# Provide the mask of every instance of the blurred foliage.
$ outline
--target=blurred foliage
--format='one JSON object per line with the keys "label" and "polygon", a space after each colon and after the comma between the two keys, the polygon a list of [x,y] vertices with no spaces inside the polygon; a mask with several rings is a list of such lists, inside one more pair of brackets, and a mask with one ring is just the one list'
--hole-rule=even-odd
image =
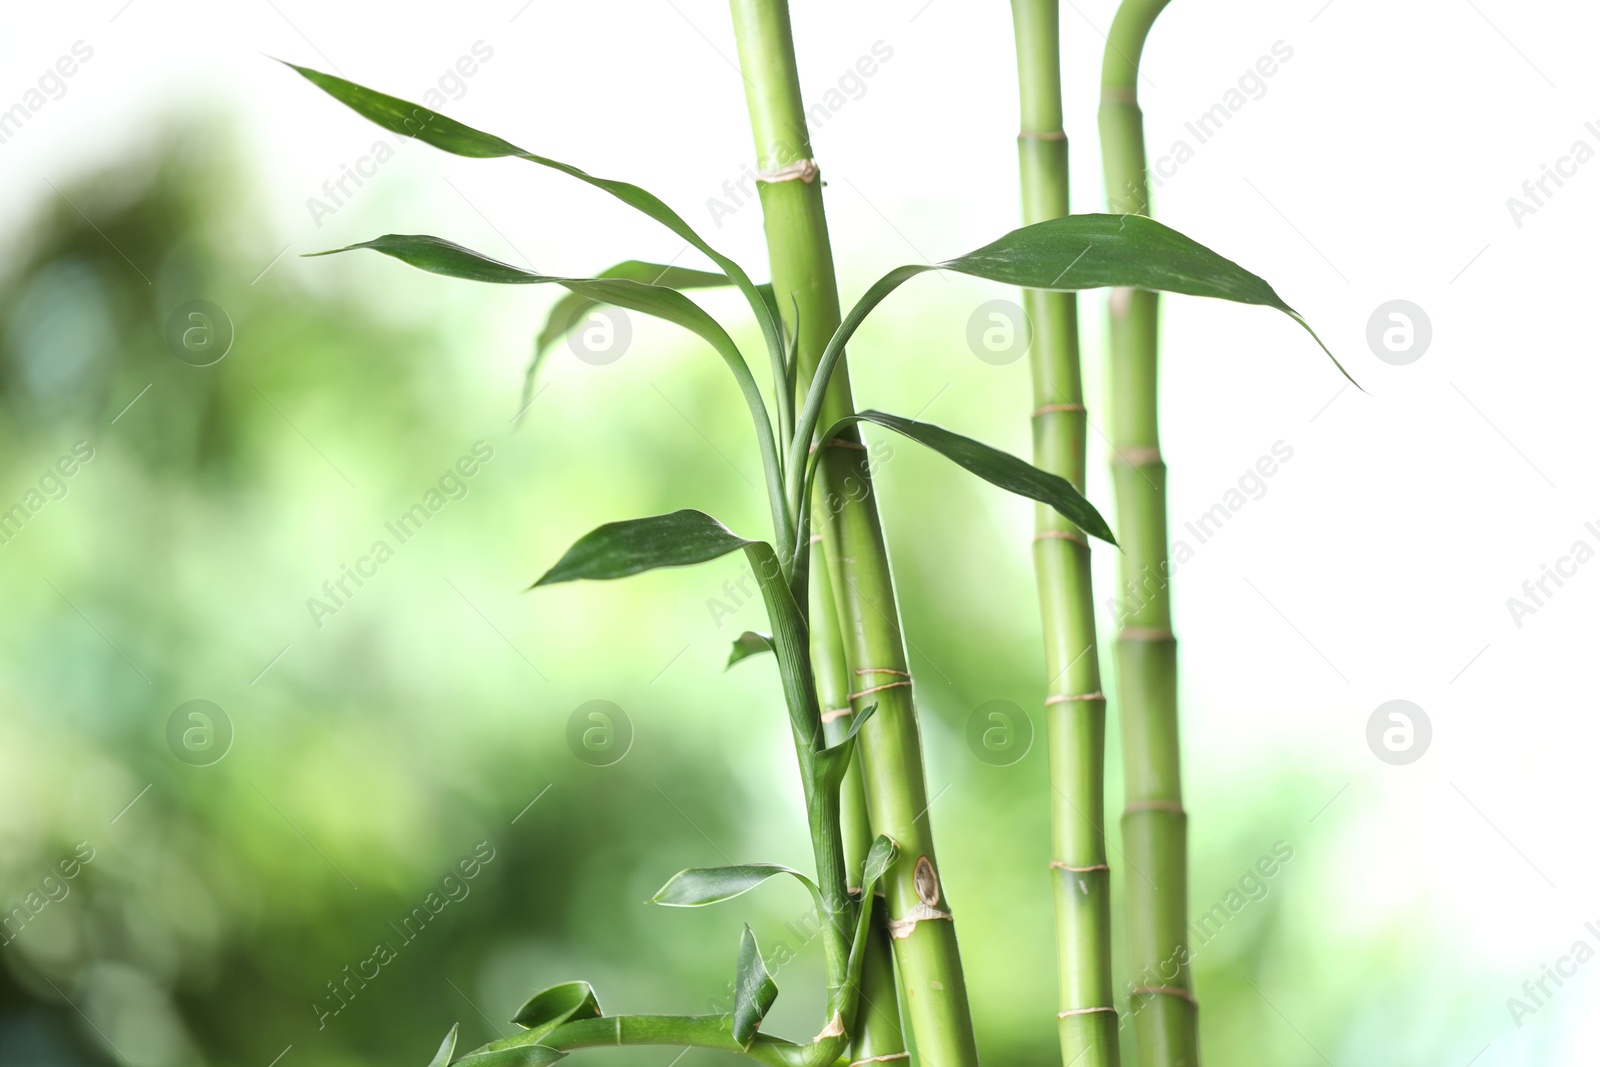
{"label": "blurred foliage", "polygon": [[[769,953],[790,949],[770,1030],[804,1036],[815,1030],[823,991],[803,892],[776,884],[718,909],[666,912],[641,903],[682,866],[753,860],[809,864],[776,675],[763,659],[721,673],[730,637],[761,622],[730,562],[602,587],[520,593],[568,542],[599,521],[692,506],[760,531],[751,449],[717,368],[682,337],[642,324],[620,372],[553,358],[550,383],[520,433],[510,427],[525,350],[493,351],[507,332],[531,339],[543,299],[406,276],[394,264],[299,259],[251,220],[251,184],[229,168],[226,140],[207,127],[172,133],[149,152],[50,193],[0,269],[0,511],[22,502],[26,519],[1,547],[0,904],[12,920],[0,949],[0,1064],[421,1065],[457,1019],[467,1048],[494,1036],[529,991],[571,977],[593,980],[608,1011],[710,1011],[732,976],[740,921],[750,919]],[[1037,707],[1041,661],[1026,555],[1027,511],[901,446],[885,476],[884,502],[923,702],[933,805],[989,1062],[1053,1062],[1056,1046],[1043,747],[1005,769],[971,759],[962,740],[967,715],[988,698]],[[1330,967],[1317,998],[1279,1004],[1329,1056],[1364,1038],[1342,1023],[1371,996],[1358,976],[1424,951],[1398,942],[1332,945],[1319,931],[1316,887],[1339,873],[1311,852],[1312,811],[1339,783],[1305,774],[1250,781],[1197,769],[1196,908],[1224,899],[1279,838],[1298,852],[1196,957],[1208,1053],[1214,1062],[1318,1063],[1321,1057],[1250,988],[1316,958]],[[481,440],[493,454],[418,534],[320,621],[305,606],[357,559]],[[175,359],[164,337],[173,309],[199,297],[225,308],[237,335],[225,360],[203,369]],[[624,760],[601,768],[575,758],[566,741],[571,710],[598,697],[626,708],[634,735]],[[206,767],[179,760],[167,737],[174,709],[193,698],[215,701],[232,725],[231,748]],[[674,1049],[584,1052],[585,1058],[666,1066]],[[93,452],[68,478],[49,477],[79,441]]]}

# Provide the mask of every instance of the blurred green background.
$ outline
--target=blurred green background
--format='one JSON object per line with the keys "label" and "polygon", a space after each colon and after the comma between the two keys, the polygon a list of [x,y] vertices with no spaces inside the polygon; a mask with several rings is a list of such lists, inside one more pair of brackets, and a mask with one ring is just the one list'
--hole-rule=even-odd
{"label": "blurred green background", "polygon": [[[669,328],[635,320],[632,345],[615,365],[591,367],[560,348],[521,428],[514,428],[522,353],[554,294],[496,290],[414,275],[379,257],[269,260],[274,239],[237,208],[260,192],[233,168],[218,126],[179,126],[137,156],[73,178],[35,211],[0,267],[0,507],[27,511],[1,548],[0,901],[9,918],[0,955],[0,1064],[423,1065],[450,1024],[461,1022],[464,1047],[496,1037],[527,993],[563,978],[589,978],[609,1011],[705,1011],[731,978],[740,922],[794,951],[768,1030],[800,1037],[815,1031],[822,1001],[820,950],[795,934],[807,900],[779,884],[713,910],[654,910],[641,902],[680,867],[749,859],[810,865],[795,773],[774,668],[759,660],[722,672],[729,638],[764,621],[758,603],[730,604],[733,560],[606,585],[522,592],[572,539],[601,521],[696,506],[749,533],[764,529],[753,451],[732,386],[710,354]],[[1008,699],[1038,715],[1042,673],[1025,507],[891,441],[881,494],[921,699],[933,809],[987,1062],[1045,1064],[1057,1059],[1045,763],[1040,745],[1012,767],[987,766],[965,748],[966,719],[985,700]],[[1347,777],[1288,759],[1229,765],[1198,737],[1189,764],[1196,914],[1223,903],[1229,917],[1195,955],[1210,1063],[1414,1062],[1462,1044],[1466,1005],[1441,992],[1448,969],[1422,907],[1389,925],[1349,923],[1347,828],[1364,803],[1354,792],[1319,814]],[[1023,451],[1027,379],[949,352],[966,313],[928,314],[953,292],[939,287],[886,310],[862,334],[864,393]],[[224,308],[235,335],[225,359],[203,368],[176,359],[165,338],[174,309],[197,298]],[[619,762],[591,766],[568,746],[568,718],[590,699],[623,708],[632,742]],[[396,550],[329,616],[306,606],[381,539]],[[197,699],[222,709],[198,756],[169,741],[175,709]],[[385,528],[444,479],[450,500],[404,545]],[[585,1060],[667,1066],[676,1049],[581,1052]],[[1262,884],[1247,875],[1281,841],[1294,857]],[[704,303],[754,339],[733,298],[713,293]],[[445,477],[474,447],[492,456],[458,484]],[[48,473],[75,449],[93,456],[59,481]],[[1114,740],[1110,798],[1121,795]],[[1290,974],[1295,993],[1263,995]]]}

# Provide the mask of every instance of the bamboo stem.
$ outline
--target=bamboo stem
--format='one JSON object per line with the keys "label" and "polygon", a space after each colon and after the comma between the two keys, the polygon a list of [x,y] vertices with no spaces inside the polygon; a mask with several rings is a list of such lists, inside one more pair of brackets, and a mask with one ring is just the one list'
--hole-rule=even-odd
{"label": "bamboo stem", "polygon": [[[820,543],[814,547],[811,580],[810,634],[813,666],[829,744],[838,744],[847,731],[853,714],[849,700],[851,675],[839,629],[839,621]],[[879,909],[874,915],[859,990],[862,1000],[857,1033],[851,1035],[850,1060],[854,1062],[905,1054],[906,1045],[902,1027],[888,931]],[[846,774],[841,792],[843,850],[852,892],[863,884],[863,864],[873,839],[868,817],[859,760],[854,760]]]}
{"label": "bamboo stem", "polygon": [[[1088,539],[1053,508],[1035,507],[1034,555],[1049,677],[1046,711],[1051,781],[1053,867],[1058,946],[1058,1029],[1063,1063],[1079,1067],[1118,1067],[1118,1026],[1111,975],[1110,877],[1104,831],[1105,702],[1101,690]],[[1069,208],[1068,143],[1062,128],[1059,0],[1013,0],[1021,107],[1021,129],[1018,142],[1025,224],[1067,215]],[[1084,488],[1087,415],[1083,404],[1076,294],[1024,290],[1023,299],[1032,330],[1033,463]]]}
{"label": "bamboo stem", "polygon": [[[868,703],[877,703],[876,715],[862,727],[858,752],[872,827],[899,844],[901,858],[884,878],[888,918],[905,922],[893,943],[910,1035],[922,1061],[936,1067],[972,1067],[978,1060],[953,920],[938,874],[923,769],[920,736],[884,542],[863,453],[846,447],[825,449],[819,483],[825,517],[821,531],[856,692],[894,683],[851,701],[857,712]],[[760,186],[774,287],[786,326],[798,336],[796,355],[802,382],[810,378],[841,315],[819,180],[813,169],[810,179],[763,181]],[[730,0],[760,170],[770,172],[811,158],[786,0]],[[842,363],[827,386],[823,426],[855,411],[846,368]],[[840,439],[847,445],[859,441],[853,429]]]}
{"label": "bamboo stem", "polygon": [[[1123,590],[1131,593],[1118,610],[1117,664],[1123,738],[1126,804],[1122,820],[1125,857],[1136,873],[1126,879],[1132,982],[1130,998],[1141,1067],[1196,1067],[1199,1061],[1198,1020],[1188,967],[1186,817],[1182,807],[1176,681],[1176,644],[1171,629],[1165,466],[1160,457],[1158,430],[1158,299],[1154,292],[1118,290],[1111,296],[1111,436]],[[1168,0],[1123,0],[1108,35],[1103,70],[1100,124],[1108,199],[1112,211],[1149,214],[1142,114],[1137,103],[1138,64],[1148,32]]]}

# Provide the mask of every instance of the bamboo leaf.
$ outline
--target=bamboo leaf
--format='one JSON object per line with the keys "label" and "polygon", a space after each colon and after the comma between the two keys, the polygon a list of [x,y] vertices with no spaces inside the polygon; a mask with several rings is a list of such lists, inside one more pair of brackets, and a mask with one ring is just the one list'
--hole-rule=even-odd
{"label": "bamboo leaf", "polygon": [[809,385],[790,459],[797,463],[811,443],[827,383],[848,341],[869,313],[902,283],[926,271],[943,269],[1020,287],[1059,291],[1078,291],[1108,287],[1125,287],[1200,296],[1271,307],[1293,318],[1308,332],[1346,378],[1355,382],[1301,315],[1281,299],[1265,280],[1181,233],[1143,215],[1072,214],[1018,228],[983,247],[943,263],[906,265],[892,270],[871,286],[844,317],[820,360],[817,373]]}
{"label": "bamboo leaf", "polygon": [[573,166],[525,150],[497,136],[476,129],[415,104],[326,73],[293,64],[286,64],[319,88],[354,111],[399,136],[414,138],[447,152],[471,158],[517,157],[561,172],[609,193],[672,231],[714,261],[741,290],[755,313],[770,351],[782,351],[775,315],[755,284],[737,263],[713,249],[682,217],[652,193],[629,183],[595,177]]}
{"label": "bamboo leaf", "polygon": [[457,1042],[459,1025],[452,1025],[451,1029],[446,1035],[433,1059],[429,1063],[428,1067],[447,1067],[451,1062]]}
{"label": "bamboo leaf", "polygon": [[712,346],[735,377],[754,422],[776,528],[788,534],[787,515],[782,511],[783,491],[779,473],[782,461],[764,400],[739,349],[719,323],[687,297],[673,289],[622,278],[575,278],[548,276],[518,268],[435,236],[389,234],[372,240],[312,255],[323,255],[359,249],[374,250],[431,273],[477,281],[502,284],[557,284],[580,296],[658,317],[694,332]]}
{"label": "bamboo leaf", "polygon": [[746,631],[733,641],[729,657],[725,669],[730,668],[737,663],[752,656],[773,651],[772,640],[770,636],[750,631]]}
{"label": "bamboo leaf", "polygon": [[[723,274],[629,259],[598,274],[596,279],[622,279],[681,291],[687,289],[713,288],[730,285],[730,280]],[[576,325],[587,311],[601,303],[591,297],[571,292],[561,298],[551,309],[542,328],[535,340],[530,375],[549,349]]]}
{"label": "bamboo leaf", "polygon": [[880,834],[875,840],[864,862],[864,882],[867,887],[873,886],[883,876],[896,860],[898,853],[898,847],[893,840]]}
{"label": "bamboo leaf", "polygon": [[1306,330],[1347,378],[1348,374],[1304,319],[1263,279],[1189,237],[1146,216],[1133,214],[1072,214],[1022,227],[976,250],[941,264],[941,268],[1018,287],[1062,291],[1077,291],[1107,287],[1124,287],[1205,297],[1271,307],[1291,317]]}
{"label": "bamboo leaf", "polygon": [[580,538],[546,574],[530,588],[577,580],[606,580],[620,578],[660,568],[690,565],[705,562],[754,543],[737,536],[712,517],[691,508],[672,513],[605,524]]}
{"label": "bamboo leaf", "polygon": [[777,875],[788,874],[800,881],[815,897],[819,892],[812,880],[797,870],[777,864],[745,864],[711,868],[688,868],[673,876],[648,902],[672,907],[697,907],[721,902],[741,895]]}
{"label": "bamboo leaf", "polygon": [[539,1040],[563,1024],[575,1018],[599,1017],[603,1014],[593,989],[588,982],[580,980],[558,984],[540,991],[528,999],[513,1017],[513,1022],[527,1029],[532,1039]]}
{"label": "bamboo leaf", "polygon": [[[840,996],[846,996],[851,991],[859,988],[868,943],[871,937],[871,914],[876,904],[875,891],[876,885],[898,857],[898,845],[886,835],[878,835],[864,860],[861,902],[856,919],[856,927],[850,949],[846,972],[847,982]],[[842,1000],[834,1005],[836,1011],[844,1005]]]}
{"label": "bamboo leaf", "polygon": [[749,925],[745,923],[741,940],[735,986],[735,999],[733,1015],[733,1037],[740,1046],[747,1049],[753,1041],[760,1024],[777,998],[778,988],[762,960],[756,938]]}
{"label": "bamboo leaf", "polygon": [[849,416],[832,425],[822,436],[824,443],[850,423],[865,422],[891,429],[941,454],[966,470],[1003,489],[1048,504],[1089,534],[1115,545],[1115,538],[1103,517],[1071,483],[1057,475],[1042,470],[1019,458],[938,426],[876,411],[868,410]]}
{"label": "bamboo leaf", "polygon": [[600,304],[610,304],[658,317],[693,331],[713,346],[726,360],[744,362],[731,338],[716,320],[675,289],[624,277],[572,278],[539,274],[499,261],[445,239],[429,235],[386,234],[375,239],[309,255],[318,256],[363,249],[373,250],[430,273],[492,284],[555,284],[570,290],[569,298],[581,301],[585,309]]}
{"label": "bamboo leaf", "polygon": [[[538,369],[553,346],[583,320],[589,311],[603,302],[591,295],[569,292],[552,306],[544,324],[534,342],[532,355],[525,376],[524,390],[519,411],[527,406]],[[721,287],[733,284],[724,274],[628,259],[598,274],[597,279],[623,279],[678,290]]]}
{"label": "bamboo leaf", "polygon": [[861,728],[877,709],[878,704],[874,703],[865,706],[857,713],[852,716],[852,720],[845,735],[832,747],[836,748],[852,741]]}
{"label": "bamboo leaf", "polygon": [[567,1053],[539,1043],[539,1039],[531,1031],[488,1043],[465,1054],[455,1061],[452,1067],[546,1067],[566,1057]]}
{"label": "bamboo leaf", "polygon": [[877,703],[866,706],[852,716],[851,722],[846,733],[839,741],[818,753],[816,758],[819,777],[828,783],[828,788],[837,789],[842,782],[855,749],[857,733],[877,709]]}

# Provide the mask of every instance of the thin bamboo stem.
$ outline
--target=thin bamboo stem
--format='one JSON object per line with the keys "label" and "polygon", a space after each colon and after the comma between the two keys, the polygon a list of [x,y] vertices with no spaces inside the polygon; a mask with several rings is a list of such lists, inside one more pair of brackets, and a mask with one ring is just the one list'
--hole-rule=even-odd
{"label": "thin bamboo stem", "polygon": [[[858,752],[872,828],[899,844],[901,858],[885,876],[885,897],[910,1036],[921,1060],[938,1067],[972,1067],[978,1060],[953,920],[938,872],[923,768],[920,737],[888,561],[864,453],[853,429],[824,451],[819,487],[825,514],[821,532],[855,688],[854,709],[876,702],[878,711],[862,728]],[[800,381],[810,379],[841,316],[820,182],[810,168],[810,179],[763,181],[760,186],[774,287],[787,328],[796,331]],[[759,167],[768,173],[812,158],[785,0],[730,0]],[[846,368],[842,363],[828,384],[823,426],[855,411]]]}
{"label": "thin bamboo stem", "polygon": [[[826,564],[820,544],[815,545],[811,576],[810,634],[813,666],[829,744],[838,744],[846,733],[852,718],[850,672],[844,649]],[[849,1058],[854,1062],[904,1055],[906,1051],[888,932],[880,909],[875,912],[859,990],[862,1000],[857,1033],[852,1035]],[[846,772],[841,794],[843,850],[852,893],[863,885],[863,865],[873,838],[867,814],[864,787],[858,759]]]}
{"label": "thin bamboo stem", "polygon": [[[1052,834],[1058,965],[1058,1032],[1063,1062],[1078,1067],[1118,1067],[1118,1031],[1111,972],[1111,889],[1104,830],[1105,701],[1101,691],[1088,538],[1051,507],[1036,505],[1034,554],[1048,673],[1046,716],[1051,782]],[[1059,0],[1013,0],[1021,107],[1021,129],[1018,140],[1024,222],[1034,224],[1069,212],[1068,144],[1062,125]],[[1022,296],[1032,331],[1033,463],[1084,488],[1087,415],[1082,391],[1076,294],[1025,290]]]}
{"label": "thin bamboo stem", "polygon": [[[1125,856],[1136,872],[1126,879],[1131,962],[1130,1002],[1141,1067],[1196,1067],[1199,1061],[1197,1008],[1188,971],[1186,816],[1182,806],[1176,680],[1176,644],[1171,628],[1165,466],[1160,455],[1158,429],[1158,300],[1155,292],[1118,290],[1110,296],[1111,408],[1110,424],[1123,597],[1118,612],[1117,664],[1124,757],[1126,802],[1122,822]],[[1137,104],[1138,66],[1148,32],[1168,0],[1123,0],[1108,35],[1103,68],[1100,125],[1108,200],[1112,211],[1149,214],[1142,113]]]}

